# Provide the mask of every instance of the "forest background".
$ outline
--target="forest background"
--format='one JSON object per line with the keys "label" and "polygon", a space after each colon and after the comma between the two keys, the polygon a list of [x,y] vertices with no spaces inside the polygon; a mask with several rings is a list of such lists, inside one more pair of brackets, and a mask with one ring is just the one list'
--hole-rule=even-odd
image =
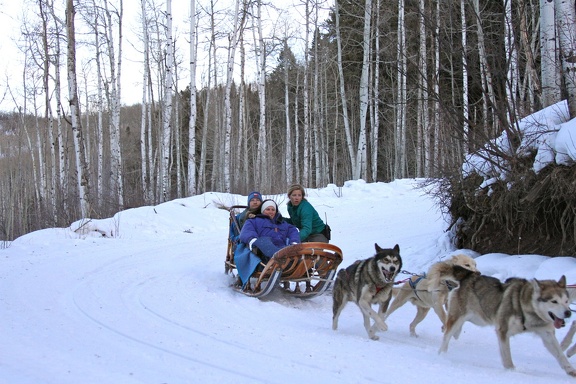
{"label": "forest background", "polygon": [[[189,0],[186,31],[174,31],[172,1],[140,0],[138,10],[126,15],[123,0],[64,1],[25,0],[17,44],[22,63],[19,77],[8,77],[0,83],[5,111],[0,116],[0,241],[8,241],[36,229],[67,225],[74,220],[108,217],[121,210],[211,191],[245,194],[255,188],[267,193],[281,193],[294,181],[313,188],[354,179],[381,181],[413,177],[447,180],[438,197],[452,213],[465,182],[461,170],[467,156],[504,132],[517,137],[515,121],[561,100],[568,100],[571,118],[576,117],[575,82],[576,21],[574,0],[363,0],[353,1],[296,0],[292,3],[256,0]],[[140,76],[139,84],[127,90],[122,87],[127,60],[131,63],[128,76]],[[127,41],[132,52],[126,57]]]}

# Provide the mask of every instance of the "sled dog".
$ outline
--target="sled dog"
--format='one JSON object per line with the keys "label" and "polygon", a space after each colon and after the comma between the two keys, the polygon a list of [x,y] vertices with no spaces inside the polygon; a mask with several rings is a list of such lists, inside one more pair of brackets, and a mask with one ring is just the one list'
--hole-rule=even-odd
{"label": "sled dog", "polygon": [[572,376],[576,376],[576,371],[562,351],[560,344],[555,336],[555,330],[565,325],[565,320],[572,315],[569,306],[570,302],[566,288],[566,279],[564,275],[558,281],[514,278],[509,279],[504,283],[493,277],[481,275],[469,275],[460,281],[460,287],[449,293],[446,325],[442,343],[439,352],[446,352],[451,337],[457,339],[465,322],[469,321],[479,326],[490,325],[495,326],[498,340],[501,358],[504,367],[508,369],[514,369],[510,348],[510,337],[523,332],[533,332],[540,336],[546,348],[556,359],[565,372]]}
{"label": "sled dog", "polygon": [[[561,343],[562,350],[566,350],[572,342],[573,338],[576,333],[576,321],[573,321],[569,330],[565,336]],[[567,289],[569,297],[569,301],[572,302],[576,301],[576,287],[570,285]],[[566,352],[567,356],[569,357],[573,356],[576,352],[576,343],[570,347]]]}
{"label": "sled dog", "polygon": [[431,266],[426,274],[422,276],[413,276],[399,288],[393,288],[393,294],[395,297],[386,313],[384,317],[385,320],[396,310],[405,304],[409,301],[417,307],[417,313],[409,327],[411,336],[418,337],[415,331],[416,327],[426,316],[432,307],[442,323],[442,330],[444,330],[446,315],[444,308],[447,301],[449,291],[459,285],[459,281],[469,274],[475,273],[479,273],[474,259],[466,255],[458,254],[453,256],[448,260],[435,263]]}
{"label": "sled dog", "polygon": [[[354,301],[361,310],[364,321],[364,326],[370,339],[379,340],[375,332],[379,329],[386,332],[387,326],[382,317],[387,308],[391,298],[394,279],[402,267],[402,261],[398,244],[392,249],[382,249],[375,243],[376,255],[367,259],[358,261],[344,269],[340,269],[335,280],[333,291],[333,321],[332,326],[333,330],[337,330],[339,317],[347,302]],[[372,304],[379,304],[378,313],[372,308]],[[375,321],[371,327],[370,318]]]}

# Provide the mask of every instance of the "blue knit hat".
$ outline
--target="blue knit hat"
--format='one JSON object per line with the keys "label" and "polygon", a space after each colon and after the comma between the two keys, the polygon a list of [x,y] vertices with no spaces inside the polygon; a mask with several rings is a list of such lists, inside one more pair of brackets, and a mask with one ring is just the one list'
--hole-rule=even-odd
{"label": "blue knit hat", "polygon": [[251,200],[254,198],[258,198],[262,203],[262,195],[257,191],[253,191],[248,195],[248,199],[247,201],[249,206]]}

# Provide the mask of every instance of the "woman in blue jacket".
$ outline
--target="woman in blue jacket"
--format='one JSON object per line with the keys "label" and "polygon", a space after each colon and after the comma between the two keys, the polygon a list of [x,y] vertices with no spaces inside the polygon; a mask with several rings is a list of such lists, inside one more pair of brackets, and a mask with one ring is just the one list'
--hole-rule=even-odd
{"label": "woman in blue jacket", "polygon": [[[272,200],[265,200],[261,206],[261,213],[246,221],[240,233],[240,241],[248,246],[248,248],[266,261],[274,255],[274,253],[288,245],[300,243],[300,236],[297,228],[285,221],[278,211],[276,203]],[[255,252],[257,248],[261,254]]]}
{"label": "woman in blue jacket", "polygon": [[312,205],[306,200],[304,187],[299,184],[294,184],[289,187],[287,195],[290,201],[287,204],[287,209],[290,217],[285,220],[296,226],[299,230],[300,238],[301,242],[323,242],[328,243],[329,239],[325,234],[326,225],[320,217],[318,213]]}
{"label": "woman in blue jacket", "polygon": [[244,289],[249,281],[250,277],[262,262],[266,262],[279,250],[289,245],[300,243],[300,238],[296,227],[286,222],[278,211],[276,203],[271,200],[265,200],[261,206],[260,214],[252,218],[247,219],[240,233],[240,243],[235,251],[234,260],[240,280],[239,285]]}

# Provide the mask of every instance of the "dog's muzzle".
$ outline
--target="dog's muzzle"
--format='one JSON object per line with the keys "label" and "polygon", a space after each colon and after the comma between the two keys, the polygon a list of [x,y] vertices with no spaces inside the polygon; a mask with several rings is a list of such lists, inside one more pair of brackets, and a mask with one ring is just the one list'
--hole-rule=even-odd
{"label": "dog's muzzle", "polygon": [[396,269],[395,267],[391,267],[390,270],[384,269],[386,268],[381,268],[382,273],[387,283],[393,281],[395,275]]}

